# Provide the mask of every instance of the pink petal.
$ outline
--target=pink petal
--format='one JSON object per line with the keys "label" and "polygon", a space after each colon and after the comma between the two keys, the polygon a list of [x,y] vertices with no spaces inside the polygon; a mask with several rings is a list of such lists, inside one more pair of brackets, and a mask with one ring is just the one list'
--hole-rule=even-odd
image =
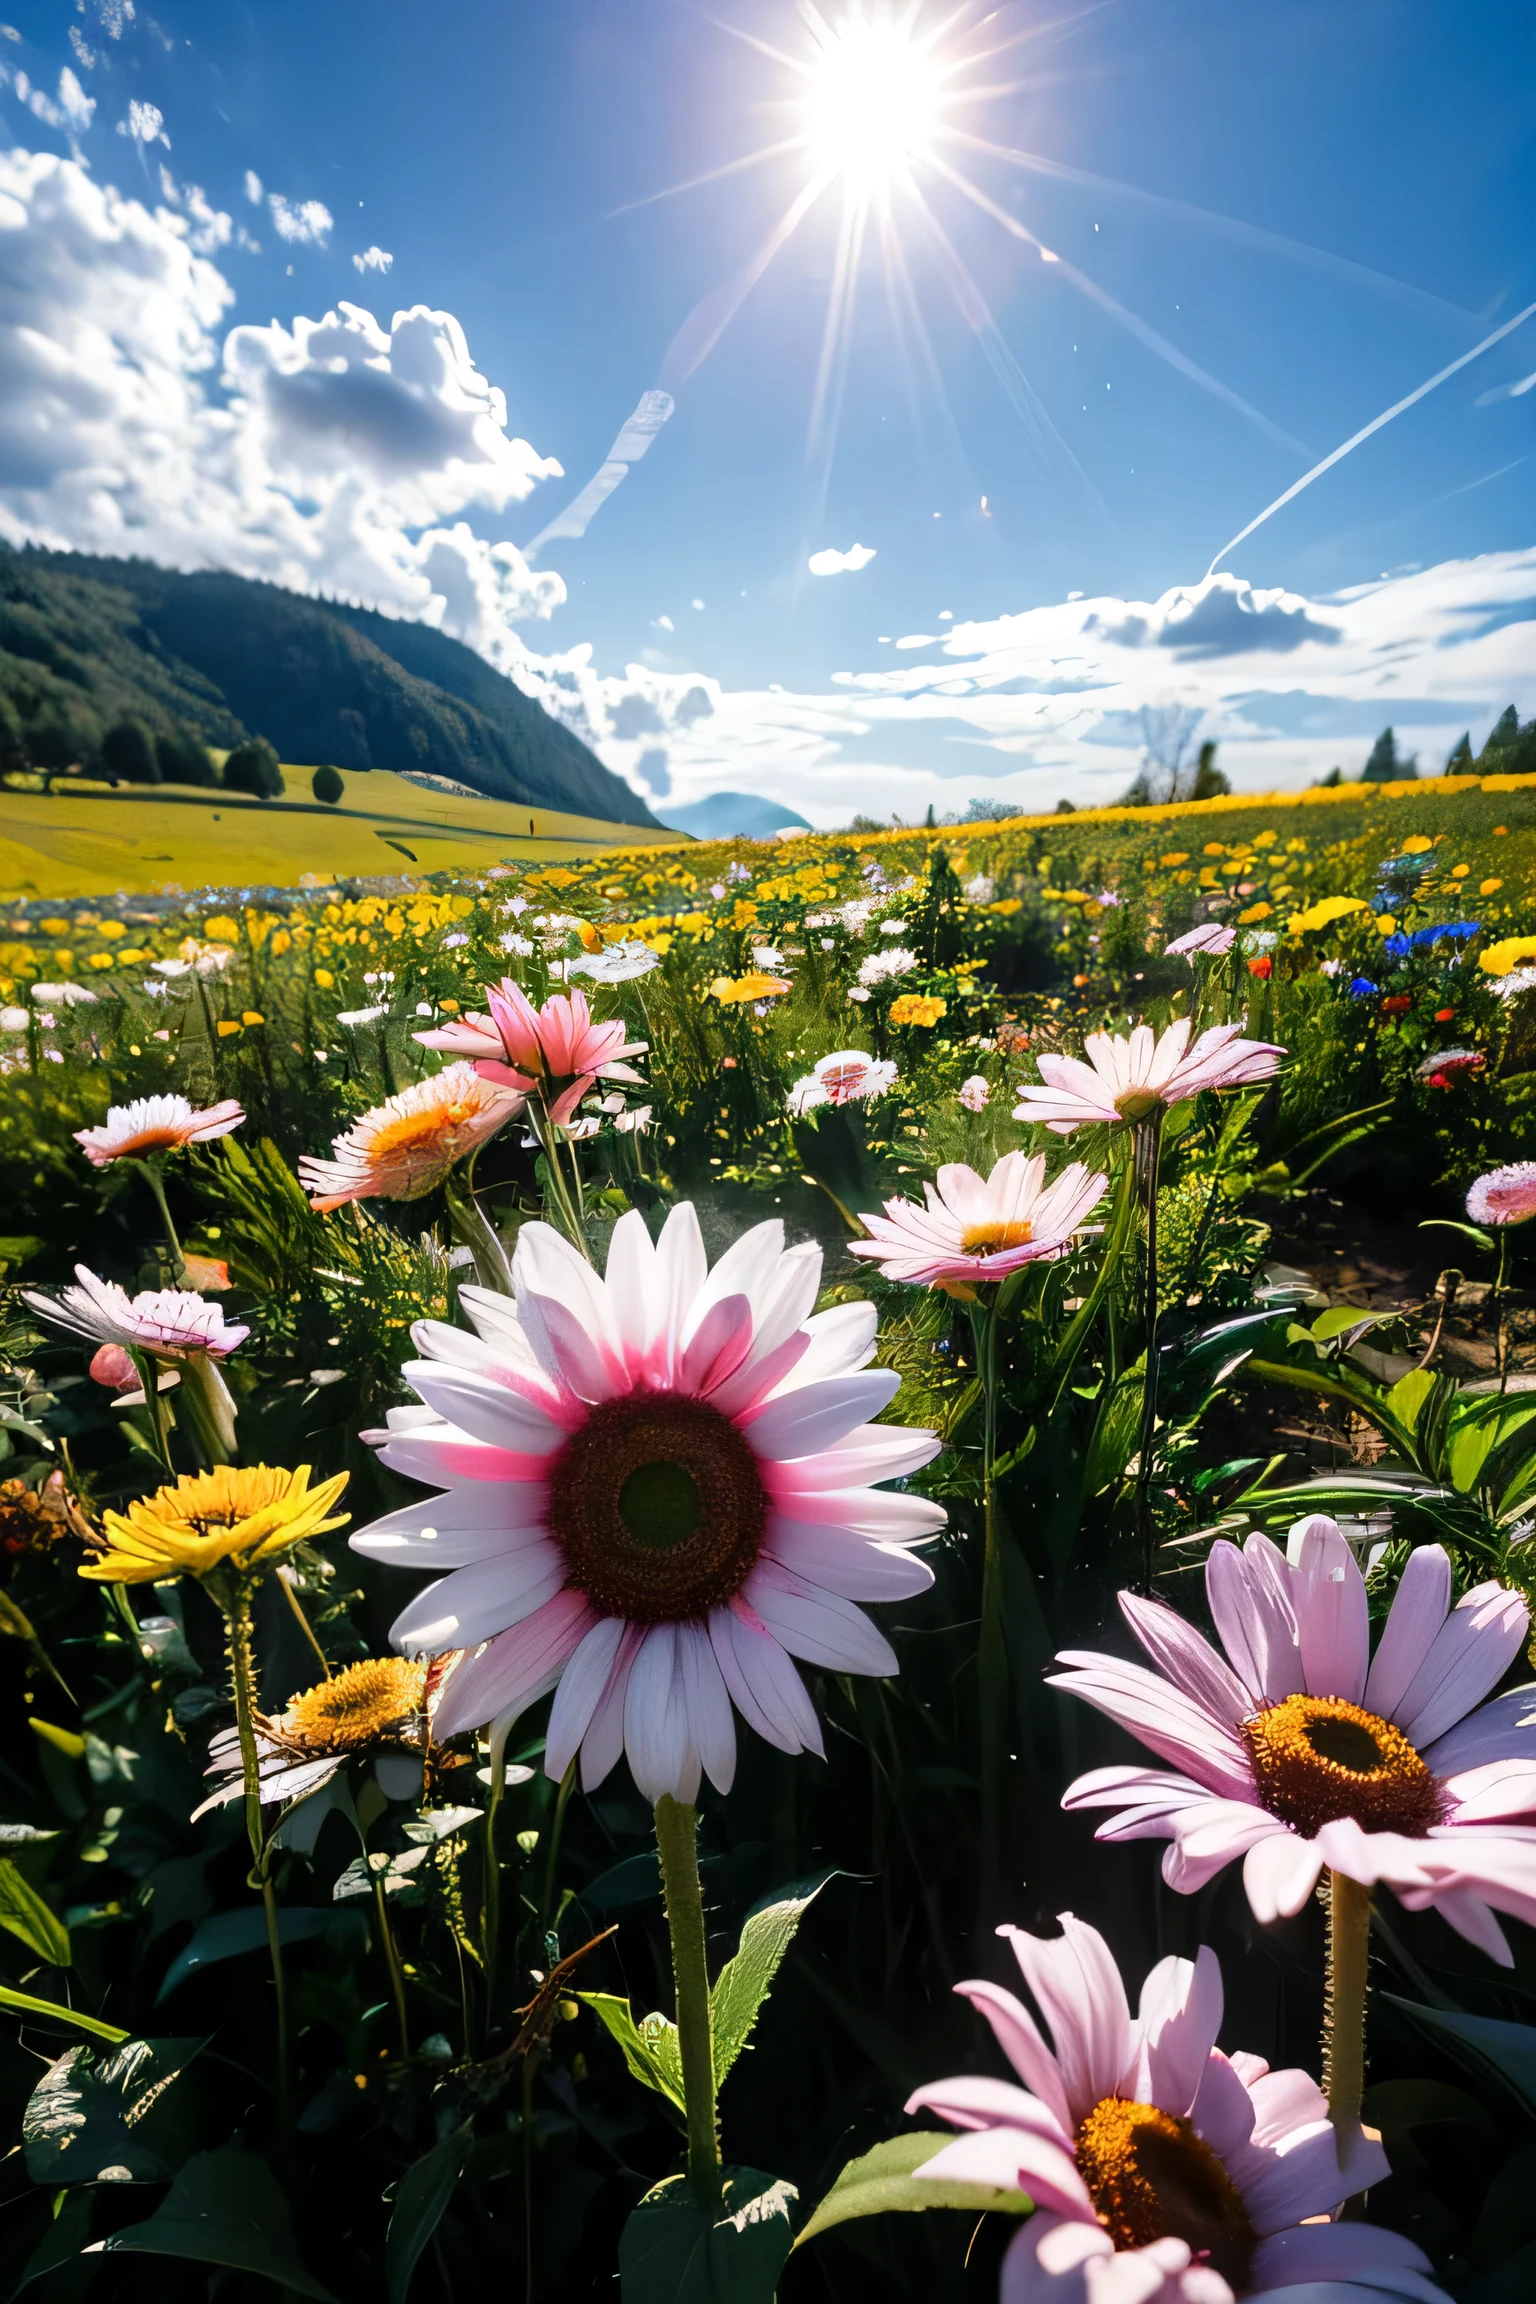
{"label": "pink petal", "polygon": [[1430,2274],[1430,2261],[1413,2242],[1397,2232],[1354,2222],[1299,2224],[1262,2240],[1254,2256],[1251,2272],[1251,2288],[1289,2287],[1314,2282],[1378,2281],[1393,2295],[1433,2295],[1438,2299],[1441,2292],[1426,2287],[1404,2288],[1380,2276],[1390,2273]]}
{"label": "pink petal", "polygon": [[1073,2123],[1056,2063],[1031,2015],[1014,1995],[984,1979],[958,1983],[956,1992],[970,2001],[988,2021],[1005,2055],[1033,2094],[1045,2105],[1066,2136],[1073,2134]]}
{"label": "pink petal", "polygon": [[563,1302],[525,1287],[517,1297],[521,1324],[543,1368],[579,1400],[590,1405],[606,1401],[631,1389],[628,1371],[619,1355],[605,1348],[601,1334],[590,1331],[575,1312]]}
{"label": "pink petal", "polygon": [[557,1546],[546,1537],[518,1552],[502,1554],[455,1571],[418,1591],[391,1626],[391,1640],[404,1654],[431,1655],[475,1646],[518,1624],[544,1606],[566,1584],[566,1563]]}
{"label": "pink petal", "polygon": [[1184,1809],[1173,1821],[1174,1839],[1163,1860],[1163,1877],[1178,1893],[1194,1893],[1230,1863],[1264,1840],[1288,1834],[1289,1828],[1260,1806],[1235,1802],[1209,1802],[1201,1807]]}
{"label": "pink petal", "polygon": [[771,1399],[740,1417],[737,1422],[757,1456],[772,1459],[791,1459],[815,1455],[842,1440],[885,1408],[900,1388],[900,1376],[896,1370],[873,1369],[801,1387]]}
{"label": "pink petal", "polygon": [[1193,2105],[1222,2023],[1223,1991],[1219,1963],[1209,1947],[1201,1946],[1194,1963],[1173,1957],[1164,1958],[1149,1974],[1142,1987],[1136,2028],[1139,2038],[1133,2100],[1149,2102],[1177,2117],[1185,2116]]}
{"label": "pink petal", "polygon": [[743,1295],[725,1297],[711,1306],[679,1358],[677,1377],[678,1389],[698,1396],[710,1395],[738,1369],[750,1350],[753,1331],[751,1304]]}
{"label": "pink petal", "polygon": [[1072,2138],[1051,2111],[1033,2095],[1008,2082],[982,2075],[964,2075],[923,2085],[909,2097],[904,2109],[909,2117],[923,2110],[932,2111],[955,2127],[972,2133],[999,2127],[1020,2128],[1044,2137],[1066,2152],[1073,2149]]}
{"label": "pink petal", "polygon": [[1162,1673],[1205,1709],[1234,1726],[1252,1714],[1252,1698],[1236,1675],[1199,1632],[1164,1604],[1124,1591],[1119,1594],[1119,1605],[1137,1639]]}
{"label": "pink petal", "polygon": [[762,1556],[748,1578],[741,1594],[775,1638],[792,1655],[829,1670],[886,1677],[900,1670],[897,1658],[882,1634],[851,1602]]}
{"label": "pink petal", "polygon": [[401,1374],[437,1413],[485,1445],[538,1456],[547,1455],[560,1445],[566,1435],[547,1409],[481,1373],[431,1362],[407,1362]]}
{"label": "pink petal", "polygon": [[1299,1534],[1299,1559],[1291,1574],[1291,1591],[1307,1693],[1316,1696],[1336,1696],[1358,1705],[1363,1694],[1369,1665],[1369,1617],[1364,1582],[1352,1549],[1332,1519],[1316,1514],[1292,1531],[1293,1542]]}
{"label": "pink petal", "polygon": [[935,1575],[926,1562],[899,1546],[883,1545],[839,1527],[817,1525],[771,1516],[763,1552],[782,1566],[852,1600],[891,1601],[914,1595],[931,1587]]}
{"label": "pink petal", "polygon": [[514,1716],[554,1686],[569,1657],[597,1619],[595,1612],[582,1595],[567,1587],[529,1618],[493,1639],[481,1653],[465,1660],[453,1673],[434,1722],[436,1736],[443,1741],[497,1717]]}
{"label": "pink petal", "polygon": [[739,1599],[727,1607],[712,1609],[708,1620],[711,1643],[726,1686],[736,1709],[764,1740],[777,1749],[792,1753],[807,1750],[823,1756],[822,1737],[813,1704],[788,1654],[753,1611]]}
{"label": "pink petal", "polygon": [[1258,1704],[1267,1706],[1305,1689],[1286,1559],[1268,1539],[1257,1534],[1249,1538],[1241,1552],[1224,1538],[1213,1545],[1207,1564],[1206,1586],[1212,1618],[1230,1661]]}
{"label": "pink petal", "polygon": [[1536,1687],[1528,1683],[1488,1702],[1422,1751],[1424,1758],[1443,1779],[1500,1758],[1536,1759]]}
{"label": "pink petal", "polygon": [[1217,1791],[1239,1795],[1251,1789],[1252,1776],[1247,1753],[1231,1727],[1189,1696],[1144,1668],[1095,1652],[1063,1651],[1056,1660],[1072,1669],[1060,1675],[1047,1675],[1048,1682],[1081,1697],[1128,1729],[1141,1743]]}
{"label": "pink petal", "polygon": [[[1096,2276],[1111,2274],[1117,2261],[1112,2240],[1096,2223],[1037,2211],[1017,2232],[1006,2251],[1001,2269],[998,2304],[1088,2304],[1087,2271],[1091,2265]],[[1093,2291],[1098,2304],[1099,2289]]]}
{"label": "pink petal", "polygon": [[594,1624],[564,1669],[552,1706],[546,1739],[545,1764],[547,1773],[559,1781],[586,1737],[594,1715],[609,1686],[626,1629],[625,1620],[609,1616]]}
{"label": "pink petal", "polygon": [[1364,1701],[1366,1708],[1395,1723],[1403,1694],[1424,1662],[1449,1610],[1452,1585],[1450,1556],[1438,1545],[1423,1545],[1410,1551],[1368,1675]]}
{"label": "pink petal", "polygon": [[676,1625],[661,1623],[650,1627],[630,1668],[624,1714],[624,1742],[633,1778],[643,1797],[653,1804],[665,1794],[687,1805],[696,1799],[700,1777],[700,1757],[690,1738],[688,1712],[676,1658]]}
{"label": "pink petal", "polygon": [[605,1780],[624,1753],[624,1712],[630,1672],[645,1635],[645,1626],[626,1623],[606,1687],[595,1708],[581,1746],[581,1785],[589,1793]]}
{"label": "pink petal", "polygon": [[1050,2029],[1056,2062],[1074,2129],[1095,2103],[1116,2093],[1130,2057],[1131,2031],[1129,2012],[1120,1972],[1101,1934],[1069,1913],[1060,1914],[1063,1935],[1057,1940],[1041,1939],[1013,1927],[998,1930],[1010,1942],[1027,1985]]}
{"label": "pink petal", "polygon": [[769,1493],[776,1498],[852,1488],[907,1475],[928,1464],[944,1445],[937,1432],[911,1427],[869,1426],[813,1456],[787,1462],[761,1461],[760,1474]]}
{"label": "pink petal", "polygon": [[1529,1629],[1529,1611],[1522,1597],[1490,1582],[1468,1592],[1449,1615],[1401,1699],[1396,1721],[1410,1741],[1422,1749],[1447,1733],[1495,1687],[1523,1645]]}
{"label": "pink petal", "polygon": [[1438,1891],[1425,1900],[1465,1939],[1486,1953],[1496,1964],[1513,1969],[1514,1957],[1506,1936],[1488,1903],[1471,1891]]}
{"label": "pink petal", "polygon": [[1348,2187],[1339,2169],[1338,2139],[1331,2123],[1325,2120],[1317,2128],[1293,2138],[1282,2152],[1264,2155],[1268,2163],[1261,2172],[1244,2171],[1246,2180],[1239,2184],[1250,2221],[1261,2237],[1335,2210]]}
{"label": "pink petal", "polygon": [[1092,2203],[1070,2152],[1046,2139],[1018,2128],[994,2128],[961,2136],[912,2172],[918,2177],[964,2181],[1002,2189],[1026,2191],[1039,2206],[1069,2215],[1092,2217]]}
{"label": "pink petal", "polygon": [[1288,1830],[1267,1835],[1250,1846],[1244,1861],[1244,1884],[1251,1909],[1260,1923],[1267,1924],[1280,1917],[1292,1917],[1304,1907],[1325,1861],[1316,1840],[1306,1840]]}
{"label": "pink petal", "polygon": [[869,1488],[852,1488],[775,1496],[775,1517],[821,1524],[831,1523],[862,1536],[907,1544],[944,1529],[948,1516],[944,1507],[924,1497]]}
{"label": "pink petal", "polygon": [[[1276,2071],[1262,2070],[1246,2081],[1254,2112],[1253,2142],[1262,2148],[1281,2144],[1287,2132],[1308,2127],[1327,2118],[1327,2103],[1323,2091],[1310,2074],[1299,2068],[1286,2068]],[[1240,2059],[1232,2058],[1234,2069],[1239,2069]]]}

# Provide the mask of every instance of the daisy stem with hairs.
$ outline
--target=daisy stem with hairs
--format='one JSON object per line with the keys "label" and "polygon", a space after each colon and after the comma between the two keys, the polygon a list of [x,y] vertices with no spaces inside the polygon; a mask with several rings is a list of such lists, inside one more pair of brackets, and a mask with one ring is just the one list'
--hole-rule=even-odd
{"label": "daisy stem with hairs", "polygon": [[1143,1589],[1149,1594],[1153,1590],[1155,1545],[1150,1489],[1154,1453],[1159,1373],[1157,1345],[1158,1309],[1158,1192],[1163,1106],[1160,1102],[1150,1115],[1136,1122],[1133,1132],[1132,1161],[1135,1193],[1145,1212],[1145,1290],[1144,1295],[1145,1355],[1135,1500],[1136,1527],[1141,1549]]}
{"label": "daisy stem with hairs", "polygon": [[247,1883],[260,1892],[263,1903],[276,2006],[279,2114],[285,2153],[290,2148],[292,2108],[288,2008],[279,1920],[263,1826],[258,1752],[254,1722],[256,1687],[250,1583],[242,1577],[204,1579],[226,1616],[231,1686],[235,1704],[244,1789],[245,1820],[253,1862]]}
{"label": "daisy stem with hairs", "polygon": [[410,2056],[408,2016],[403,1972],[388,1913],[385,1877],[388,1867],[386,1858],[374,1869],[374,1859],[369,1858],[377,1922],[389,1980],[390,1993],[396,2019],[402,2063],[408,2063]]}
{"label": "daisy stem with hairs", "polygon": [[697,1808],[664,1794],[655,1805],[655,1825],[672,1957],[687,2130],[687,2168],[689,2184],[696,2205],[712,2219],[718,2213],[723,2185],[717,2125],[710,1995],[702,1898],[697,1856]]}
{"label": "daisy stem with hairs", "polygon": [[1366,1996],[1371,1913],[1370,1888],[1335,1871],[1329,1873],[1323,2068],[1330,2118],[1340,2135],[1341,2159],[1348,2151],[1348,2140],[1359,2131],[1364,2082]]}

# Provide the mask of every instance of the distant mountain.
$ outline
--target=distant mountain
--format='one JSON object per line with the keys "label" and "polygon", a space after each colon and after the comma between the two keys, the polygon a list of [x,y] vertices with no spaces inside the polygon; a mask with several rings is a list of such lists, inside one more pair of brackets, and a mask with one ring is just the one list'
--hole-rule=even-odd
{"label": "distant mountain", "polygon": [[143,562],[28,550],[0,552],[0,705],[34,757],[88,757],[112,721],[131,714],[163,734],[183,725],[214,747],[229,748],[247,734],[265,736],[286,761],[433,774],[492,798],[650,828],[657,822],[641,799],[573,734],[468,647],[426,626],[294,595],[268,583],[217,573],[180,574]]}
{"label": "distant mountain", "polygon": [[722,791],[685,805],[661,807],[657,812],[659,823],[704,841],[734,837],[768,838],[780,830],[792,828],[811,829],[805,818],[785,806],[759,797]]}

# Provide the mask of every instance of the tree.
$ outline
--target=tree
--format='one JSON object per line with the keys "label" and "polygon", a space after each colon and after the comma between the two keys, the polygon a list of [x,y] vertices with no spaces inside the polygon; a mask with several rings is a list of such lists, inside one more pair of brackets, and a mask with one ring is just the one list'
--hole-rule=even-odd
{"label": "tree", "polygon": [[9,696],[0,691],[0,775],[28,768],[32,763],[21,719]]}
{"label": "tree", "polygon": [[201,739],[184,726],[177,726],[168,735],[156,735],[155,749],[162,779],[167,782],[202,788],[217,786],[219,779],[217,769]]}
{"label": "tree", "polygon": [[1077,812],[1076,805],[1069,798],[1063,797],[1057,800],[1054,812],[1059,815],[1068,814]]}
{"label": "tree", "polygon": [[1342,769],[1336,764],[1327,775],[1317,780],[1316,788],[1326,789],[1340,787],[1344,781]]}
{"label": "tree", "polygon": [[1388,725],[1377,739],[1362,773],[1362,782],[1386,782],[1417,779],[1416,756],[1398,756],[1393,728]]}
{"label": "tree", "polygon": [[1216,765],[1217,746],[1215,740],[1208,740],[1201,745],[1196,769],[1189,797],[1196,801],[1229,794],[1231,790],[1229,778]]}
{"label": "tree", "polygon": [[329,805],[335,805],[343,798],[345,789],[343,778],[337,769],[330,765],[321,765],[315,769],[311,782],[312,793],[316,800]]}
{"label": "tree", "polygon": [[1519,733],[1518,713],[1514,705],[1509,705],[1503,712],[1488,736],[1481,757],[1513,745]]}
{"label": "tree", "polygon": [[245,740],[229,754],[224,765],[224,783],[227,790],[247,793],[263,800],[283,797],[284,784],[276,751],[266,739],[258,737]]}
{"label": "tree", "polygon": [[1471,775],[1474,771],[1469,732],[1465,732],[1460,738],[1448,756],[1443,773],[1448,777]]}
{"label": "tree", "polygon": [[110,777],[132,783],[155,785],[162,781],[162,772],[157,755],[154,735],[143,721],[125,716],[108,728],[102,740],[101,748],[103,763]]}

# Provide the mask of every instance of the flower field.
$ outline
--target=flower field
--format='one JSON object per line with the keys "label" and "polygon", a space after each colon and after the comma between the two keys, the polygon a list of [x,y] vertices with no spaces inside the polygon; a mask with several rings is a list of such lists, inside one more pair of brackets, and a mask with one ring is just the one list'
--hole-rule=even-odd
{"label": "flower field", "polygon": [[7,1639],[0,1932],[13,2286],[73,2297],[463,2298],[488,2277],[518,2297],[734,2304],[829,2296],[1086,2304],[1512,2303],[1536,2282],[1536,1317],[1536,779],[1473,778],[949,827],[508,859],[465,876],[15,903],[0,912],[0,1631]]}

